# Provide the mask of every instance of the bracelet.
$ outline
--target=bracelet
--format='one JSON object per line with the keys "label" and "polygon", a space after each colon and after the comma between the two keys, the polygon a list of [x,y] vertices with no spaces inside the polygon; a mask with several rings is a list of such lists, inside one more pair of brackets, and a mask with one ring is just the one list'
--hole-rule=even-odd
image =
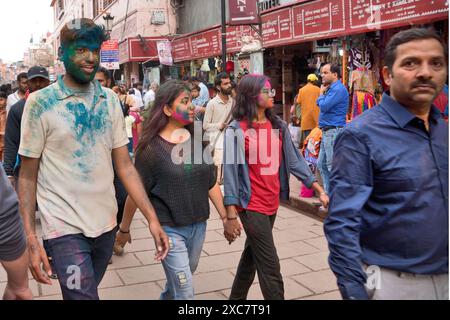
{"label": "bracelet", "polygon": [[119,232],[125,234],[129,234],[130,232],[131,231],[126,232],[121,229],[119,225]]}
{"label": "bracelet", "polygon": [[227,220],[237,220],[237,217],[231,218],[227,217]]}
{"label": "bracelet", "polygon": [[323,192],[321,193],[319,194],[321,195],[328,195],[324,192]]}

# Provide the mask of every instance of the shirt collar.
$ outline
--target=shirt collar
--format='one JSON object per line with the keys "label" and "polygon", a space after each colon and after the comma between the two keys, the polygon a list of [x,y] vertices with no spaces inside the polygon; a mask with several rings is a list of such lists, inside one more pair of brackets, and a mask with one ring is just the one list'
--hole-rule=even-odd
{"label": "shirt collar", "polygon": [[431,107],[429,118],[430,116],[430,120],[432,120],[436,122],[440,119],[442,119],[442,116],[440,111],[436,106],[432,105],[432,109]]}
{"label": "shirt collar", "polygon": [[[63,76],[59,75],[57,80],[57,84],[59,88],[57,95],[57,99],[59,100],[63,100],[75,94],[74,93],[70,88],[66,86],[63,80]],[[106,93],[103,89],[98,81],[95,80],[92,82],[94,86],[94,97],[99,97],[106,98]]]}
{"label": "shirt collar", "polygon": [[226,105],[230,103],[232,101],[232,97],[230,95],[228,101],[226,104],[223,100],[222,100],[219,94],[217,94],[216,97],[219,103]]}
{"label": "shirt collar", "polygon": [[335,81],[335,82],[331,84],[329,89],[335,88],[334,87],[339,85],[340,81],[341,80],[339,80]]}
{"label": "shirt collar", "polygon": [[[398,125],[403,128],[414,119],[417,117],[415,115],[409,111],[402,105],[393,99],[388,93],[384,93],[381,102],[380,106],[387,112]],[[430,113],[430,119],[436,121],[441,117],[439,110],[436,107],[432,106]]]}

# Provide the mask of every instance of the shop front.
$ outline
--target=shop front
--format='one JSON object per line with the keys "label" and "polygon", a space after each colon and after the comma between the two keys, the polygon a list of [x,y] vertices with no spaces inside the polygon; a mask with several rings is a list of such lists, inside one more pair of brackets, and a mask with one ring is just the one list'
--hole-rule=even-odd
{"label": "shop front", "polygon": [[366,1],[358,0],[319,0],[315,1],[306,1],[262,12],[262,36],[264,51],[264,73],[271,78],[272,84],[277,90],[276,102],[283,107],[277,111],[283,114],[284,120],[289,121],[289,110],[299,89],[306,81],[307,74],[314,73],[320,76],[320,67],[325,63],[332,63],[341,67],[342,80],[349,90],[350,95],[348,116],[349,120],[370,108],[378,102],[385,87],[381,74],[384,47],[393,34],[403,29],[415,26],[434,27],[448,44],[448,2],[444,0],[436,0],[428,3],[423,1],[403,1],[381,0]]}
{"label": "shop front", "polygon": [[[176,65],[179,70],[180,79],[186,76],[199,78],[213,89],[214,77],[223,70],[221,55],[222,54],[221,31],[220,26],[214,26],[212,28],[195,33],[182,36],[173,40],[172,45],[173,57]],[[232,53],[232,48],[227,48],[227,59],[225,71],[232,75],[235,73],[235,57]],[[231,39],[227,35],[227,40]]]}

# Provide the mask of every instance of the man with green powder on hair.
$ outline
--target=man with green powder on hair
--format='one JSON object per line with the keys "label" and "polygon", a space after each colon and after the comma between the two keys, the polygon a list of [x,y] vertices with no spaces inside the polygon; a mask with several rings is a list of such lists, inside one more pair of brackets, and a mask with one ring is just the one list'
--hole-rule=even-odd
{"label": "man with green powder on hair", "polygon": [[[109,89],[103,88],[94,78],[99,66],[100,46],[107,38],[104,28],[97,25],[91,20],[82,18],[70,21],[61,29],[59,55],[65,66],[66,74],[58,78],[57,82],[42,90],[31,94],[26,103],[22,120],[22,132],[19,153],[22,158],[19,186],[20,209],[27,237],[31,273],[39,283],[51,284],[49,277],[52,273],[46,253],[38,239],[35,229],[35,204],[37,199],[41,214],[42,236],[58,277],[64,299],[99,299],[98,288],[110,259],[115,238],[117,206],[114,195],[113,176],[113,161],[118,175],[130,195],[146,218],[157,249],[155,257],[158,261],[164,259],[168,251],[168,239],[161,226],[128,154],[127,146],[128,142],[123,115],[117,95]],[[125,234],[130,230],[119,230]]]}

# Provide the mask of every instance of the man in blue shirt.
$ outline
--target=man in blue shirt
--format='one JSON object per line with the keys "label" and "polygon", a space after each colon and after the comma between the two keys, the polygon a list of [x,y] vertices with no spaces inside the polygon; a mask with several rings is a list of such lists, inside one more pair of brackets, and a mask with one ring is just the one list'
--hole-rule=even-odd
{"label": "man in blue shirt", "polygon": [[385,93],[379,106],[367,111],[350,123],[341,133],[336,141],[330,187],[331,191],[330,198],[329,215],[325,222],[325,230],[330,252],[329,263],[337,278],[338,285],[344,299],[448,299],[448,126],[431,103],[442,89],[447,77],[447,65],[446,50],[440,39],[434,32],[423,29],[411,29],[395,34],[386,47],[383,75],[391,93]]}
{"label": "man in blue shirt", "polygon": [[320,108],[319,125],[322,131],[322,138],[318,162],[318,167],[322,176],[325,192],[329,194],[329,179],[332,167],[333,153],[333,148],[336,137],[345,125],[349,101],[349,95],[347,90],[339,79],[340,67],[326,63],[321,69],[322,84],[319,98],[317,100],[317,104]]}

